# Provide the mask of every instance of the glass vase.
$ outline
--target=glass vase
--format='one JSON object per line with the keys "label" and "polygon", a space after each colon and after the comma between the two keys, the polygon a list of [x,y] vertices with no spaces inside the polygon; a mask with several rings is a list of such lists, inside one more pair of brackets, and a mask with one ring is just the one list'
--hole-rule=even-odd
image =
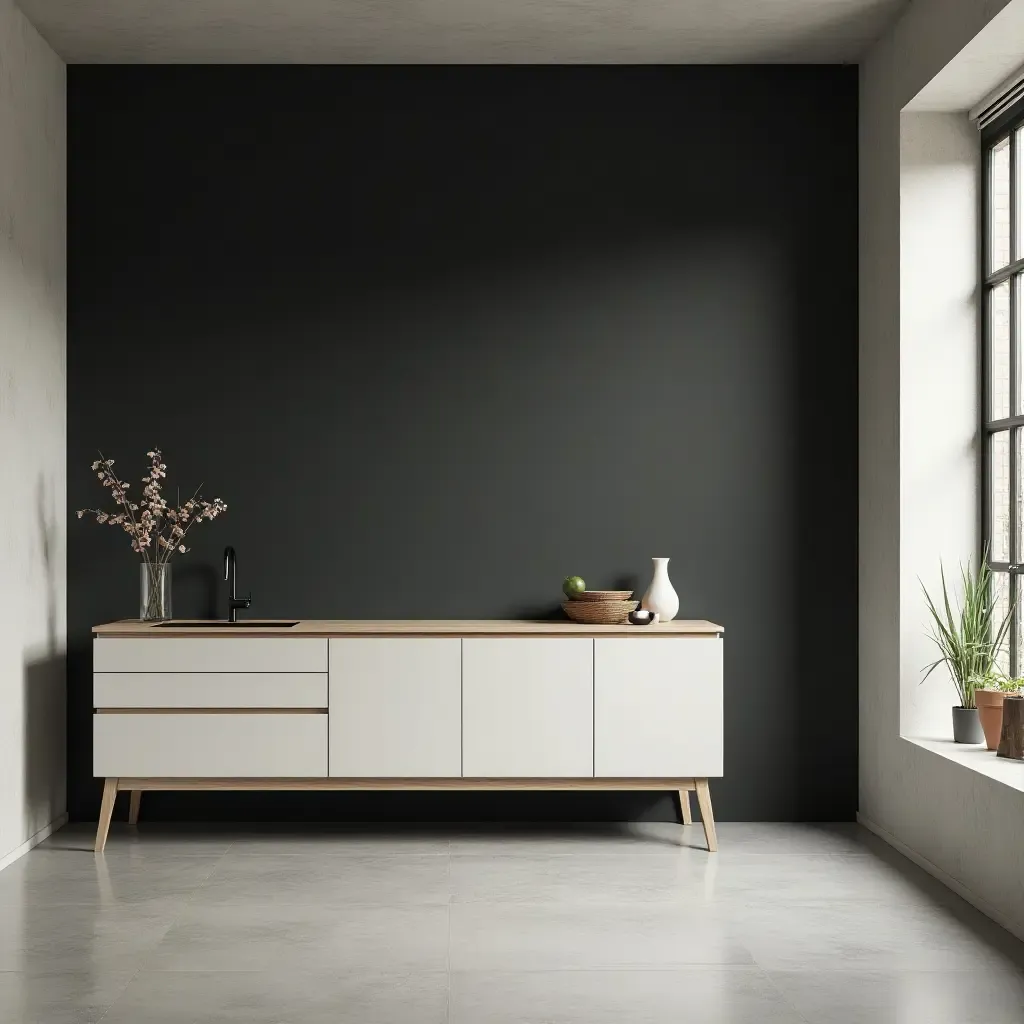
{"label": "glass vase", "polygon": [[140,569],[140,620],[145,621],[155,621],[166,620],[172,618],[171,593],[171,565],[142,562]]}

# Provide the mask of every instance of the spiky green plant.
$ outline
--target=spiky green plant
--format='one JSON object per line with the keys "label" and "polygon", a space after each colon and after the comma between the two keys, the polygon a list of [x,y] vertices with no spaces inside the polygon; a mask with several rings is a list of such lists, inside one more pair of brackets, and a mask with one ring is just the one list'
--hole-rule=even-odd
{"label": "spiky green plant", "polygon": [[947,666],[960,699],[960,707],[975,709],[975,690],[984,686],[995,672],[997,659],[1003,647],[1010,625],[1013,608],[1012,601],[1005,617],[997,623],[991,589],[991,573],[985,552],[976,570],[969,566],[960,565],[962,596],[960,604],[954,609],[944,571],[940,565],[942,590],[941,606],[937,606],[923,585],[922,589],[932,621],[929,635],[939,650],[941,656],[924,669],[924,680],[942,663]]}

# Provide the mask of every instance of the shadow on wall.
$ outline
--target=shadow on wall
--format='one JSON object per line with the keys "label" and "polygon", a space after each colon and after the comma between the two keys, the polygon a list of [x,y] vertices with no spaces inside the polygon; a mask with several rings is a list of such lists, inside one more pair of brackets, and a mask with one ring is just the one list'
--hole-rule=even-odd
{"label": "shadow on wall", "polygon": [[66,659],[63,653],[44,654],[26,657],[23,672],[23,742],[25,802],[28,837],[33,835],[63,813],[66,803],[65,757],[66,743],[65,693]]}
{"label": "shadow on wall", "polygon": [[44,477],[39,475],[36,487],[36,509],[37,535],[45,584],[45,644],[25,651],[23,666],[23,714],[24,802],[28,837],[32,836],[62,813],[66,806],[66,656],[58,635],[58,551],[59,533],[53,500]]}

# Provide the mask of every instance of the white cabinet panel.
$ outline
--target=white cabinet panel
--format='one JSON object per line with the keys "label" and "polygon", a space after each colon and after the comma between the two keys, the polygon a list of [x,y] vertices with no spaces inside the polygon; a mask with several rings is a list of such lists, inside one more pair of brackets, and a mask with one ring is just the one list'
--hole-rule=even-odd
{"label": "white cabinet panel", "polygon": [[116,672],[94,674],[93,706],[97,708],[326,708],[328,697],[327,673],[300,673],[244,672],[228,673]]}
{"label": "white cabinet panel", "polygon": [[639,637],[596,639],[594,657],[594,703],[595,775],[600,778],[629,777],[658,778],[710,777],[723,775],[723,643],[717,638]]}
{"label": "white cabinet panel", "polygon": [[554,778],[593,776],[593,640],[586,638],[515,638],[468,638],[463,640],[463,776],[479,778]]}
{"label": "white cabinet panel", "polygon": [[98,638],[94,640],[94,672],[327,672],[328,638],[276,637],[240,637],[192,637]]}
{"label": "white cabinet panel", "polygon": [[131,714],[103,713],[94,715],[94,774],[104,777],[255,777],[326,777],[327,770],[328,723],[326,714],[214,714]]}
{"label": "white cabinet panel", "polygon": [[461,640],[448,638],[343,638],[330,640],[329,704],[330,724],[330,775],[337,777],[459,777],[461,773]]}

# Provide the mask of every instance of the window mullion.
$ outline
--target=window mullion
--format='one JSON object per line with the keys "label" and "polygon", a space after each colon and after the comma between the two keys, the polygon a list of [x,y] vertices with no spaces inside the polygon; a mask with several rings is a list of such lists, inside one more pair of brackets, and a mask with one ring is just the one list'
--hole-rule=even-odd
{"label": "window mullion", "polygon": [[[1013,277],[1024,270],[1024,258],[1018,257],[1017,259],[1010,262],[989,274],[984,280],[985,285],[992,287]],[[990,240],[986,245],[991,245]]]}
{"label": "window mullion", "polygon": [[[1019,564],[1022,554],[1019,543],[1020,471],[1018,456],[1018,428],[1009,431],[1009,558]],[[1009,281],[1009,325],[1009,405],[1011,417],[1020,411],[1018,389],[1018,278],[1014,277]],[[1018,202],[1017,167],[1020,156],[1017,131],[1011,131],[1009,138],[1009,254],[1011,265],[1019,258],[1017,231],[1017,206]],[[1011,676],[1016,677],[1019,671],[1020,654],[1018,644],[1020,611],[1015,600],[1019,591],[1019,581],[1012,576],[1008,580],[1008,598],[1012,608],[1009,635],[1009,668]]]}
{"label": "window mullion", "polygon": [[[988,435],[1012,429],[1016,427],[1024,427],[1024,415],[1009,417],[996,420],[985,421],[982,426],[984,432]],[[989,302],[991,299],[991,292],[989,295]]]}
{"label": "window mullion", "polygon": [[[987,555],[991,566],[992,556],[993,479],[992,472],[992,449],[994,436],[985,429],[993,417],[992,382],[991,303],[992,299],[991,284],[988,280],[991,270],[992,163],[992,148],[990,144],[983,144],[982,162],[983,168],[981,206],[981,243],[980,276],[984,284],[982,289],[981,372],[981,417],[983,432],[981,450],[982,459],[981,518],[981,553]],[[994,606],[996,579],[990,575],[989,600]]]}
{"label": "window mullion", "polygon": [[1011,266],[1021,255],[1018,250],[1016,234],[1017,167],[1018,153],[1018,144],[1016,132],[1012,131],[1008,137],[1009,145],[1009,262]]}
{"label": "window mullion", "polygon": [[[1018,515],[1020,476],[1017,453],[1018,447],[1018,432],[1020,428],[1015,428],[1009,432],[1009,499],[1010,503],[1009,514],[1009,547],[1012,563],[1019,563],[1021,559],[1018,541]],[[1011,620],[1009,640],[1009,664],[1011,675],[1016,676],[1018,671],[1018,658],[1017,641],[1019,610],[1014,604]],[[1014,576],[1009,579],[1009,600],[1013,603],[1015,595]]]}

